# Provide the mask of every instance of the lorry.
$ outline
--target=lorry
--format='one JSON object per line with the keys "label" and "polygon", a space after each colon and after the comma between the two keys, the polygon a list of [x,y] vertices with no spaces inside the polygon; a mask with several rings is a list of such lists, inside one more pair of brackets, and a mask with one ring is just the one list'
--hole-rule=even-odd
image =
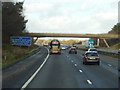
{"label": "lorry", "polygon": [[85,40],[85,48],[94,48],[94,40],[90,39],[89,40]]}
{"label": "lorry", "polygon": [[49,45],[49,52],[50,56],[52,54],[56,54],[54,53],[59,54],[61,54],[60,43],[58,40],[54,39],[53,41],[52,39]]}

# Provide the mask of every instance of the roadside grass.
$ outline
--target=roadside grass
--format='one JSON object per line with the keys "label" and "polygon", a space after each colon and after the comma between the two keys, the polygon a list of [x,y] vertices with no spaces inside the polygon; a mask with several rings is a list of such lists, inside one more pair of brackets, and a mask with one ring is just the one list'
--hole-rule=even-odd
{"label": "roadside grass", "polygon": [[24,47],[12,46],[8,44],[2,44],[2,69],[3,69],[7,68],[20,61],[36,53],[40,50],[40,48],[30,53],[28,53],[34,49],[38,48],[38,46],[36,45],[32,45],[28,47]]}
{"label": "roadside grass", "polygon": [[120,55],[116,55],[104,53],[100,53],[101,55],[105,55],[111,57],[120,59]]}
{"label": "roadside grass", "polygon": [[120,47],[120,42],[114,45],[109,47],[110,48],[104,47],[98,47],[98,49],[102,49],[109,50],[118,50]]}

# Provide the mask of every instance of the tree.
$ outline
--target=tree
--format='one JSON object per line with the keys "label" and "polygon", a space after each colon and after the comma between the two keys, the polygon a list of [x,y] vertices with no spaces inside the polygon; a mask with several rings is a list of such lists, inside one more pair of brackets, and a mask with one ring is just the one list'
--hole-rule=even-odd
{"label": "tree", "polygon": [[25,17],[23,15],[23,2],[15,2],[17,3],[13,2],[2,2],[2,39],[3,43],[9,43],[10,41],[10,36],[19,35],[21,35],[27,32],[27,30],[25,30],[26,26],[26,24],[28,20],[25,20]]}
{"label": "tree", "polygon": [[[120,23],[117,23],[117,24],[113,26],[112,30],[107,33],[109,34],[116,34],[120,35]],[[110,44],[108,45],[112,46],[120,42],[119,36],[118,39],[109,39],[105,40]]]}
{"label": "tree", "polygon": [[107,33],[109,34],[120,34],[120,23],[117,23],[117,24],[113,26],[112,30]]}

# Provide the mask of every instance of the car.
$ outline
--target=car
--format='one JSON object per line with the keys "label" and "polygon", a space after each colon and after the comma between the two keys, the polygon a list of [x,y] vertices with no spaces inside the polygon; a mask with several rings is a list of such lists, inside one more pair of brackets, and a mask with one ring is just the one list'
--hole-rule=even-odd
{"label": "car", "polygon": [[69,49],[69,54],[73,53],[77,54],[77,49],[74,47],[73,47]]}
{"label": "car", "polygon": [[88,51],[97,53],[97,49],[95,48],[89,48]]}
{"label": "car", "polygon": [[76,47],[74,48],[78,49],[78,45],[74,45],[71,47]]}
{"label": "car", "polygon": [[94,52],[86,51],[88,52],[85,52],[83,59],[83,64],[85,64],[85,65],[89,63],[98,63],[96,64],[100,65],[100,55],[99,57],[98,53]]}
{"label": "car", "polygon": [[69,46],[68,44],[68,48],[71,48],[70,44]]}
{"label": "car", "polygon": [[62,46],[61,49],[62,50],[66,50],[66,46]]}
{"label": "car", "polygon": [[66,46],[64,47],[67,49],[70,47]]}

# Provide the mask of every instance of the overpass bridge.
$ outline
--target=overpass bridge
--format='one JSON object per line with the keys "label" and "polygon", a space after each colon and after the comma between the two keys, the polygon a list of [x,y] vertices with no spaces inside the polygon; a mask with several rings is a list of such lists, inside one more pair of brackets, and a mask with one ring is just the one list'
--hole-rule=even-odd
{"label": "overpass bridge", "polygon": [[55,33],[27,33],[23,36],[31,37],[34,38],[32,37],[37,37],[36,40],[33,41],[34,44],[36,42],[38,38],[43,37],[67,37],[71,38],[69,37],[76,38],[97,38],[98,40],[97,44],[99,47],[99,39],[103,39],[104,42],[109,49],[109,46],[105,39],[116,39],[120,37],[120,35],[110,34],[69,34]]}
{"label": "overpass bridge", "polygon": [[119,37],[119,35],[109,34],[68,34],[54,33],[26,33],[25,36],[34,37],[66,37],[79,38],[102,38],[100,39],[104,38],[107,39],[114,38],[114,39]]}

